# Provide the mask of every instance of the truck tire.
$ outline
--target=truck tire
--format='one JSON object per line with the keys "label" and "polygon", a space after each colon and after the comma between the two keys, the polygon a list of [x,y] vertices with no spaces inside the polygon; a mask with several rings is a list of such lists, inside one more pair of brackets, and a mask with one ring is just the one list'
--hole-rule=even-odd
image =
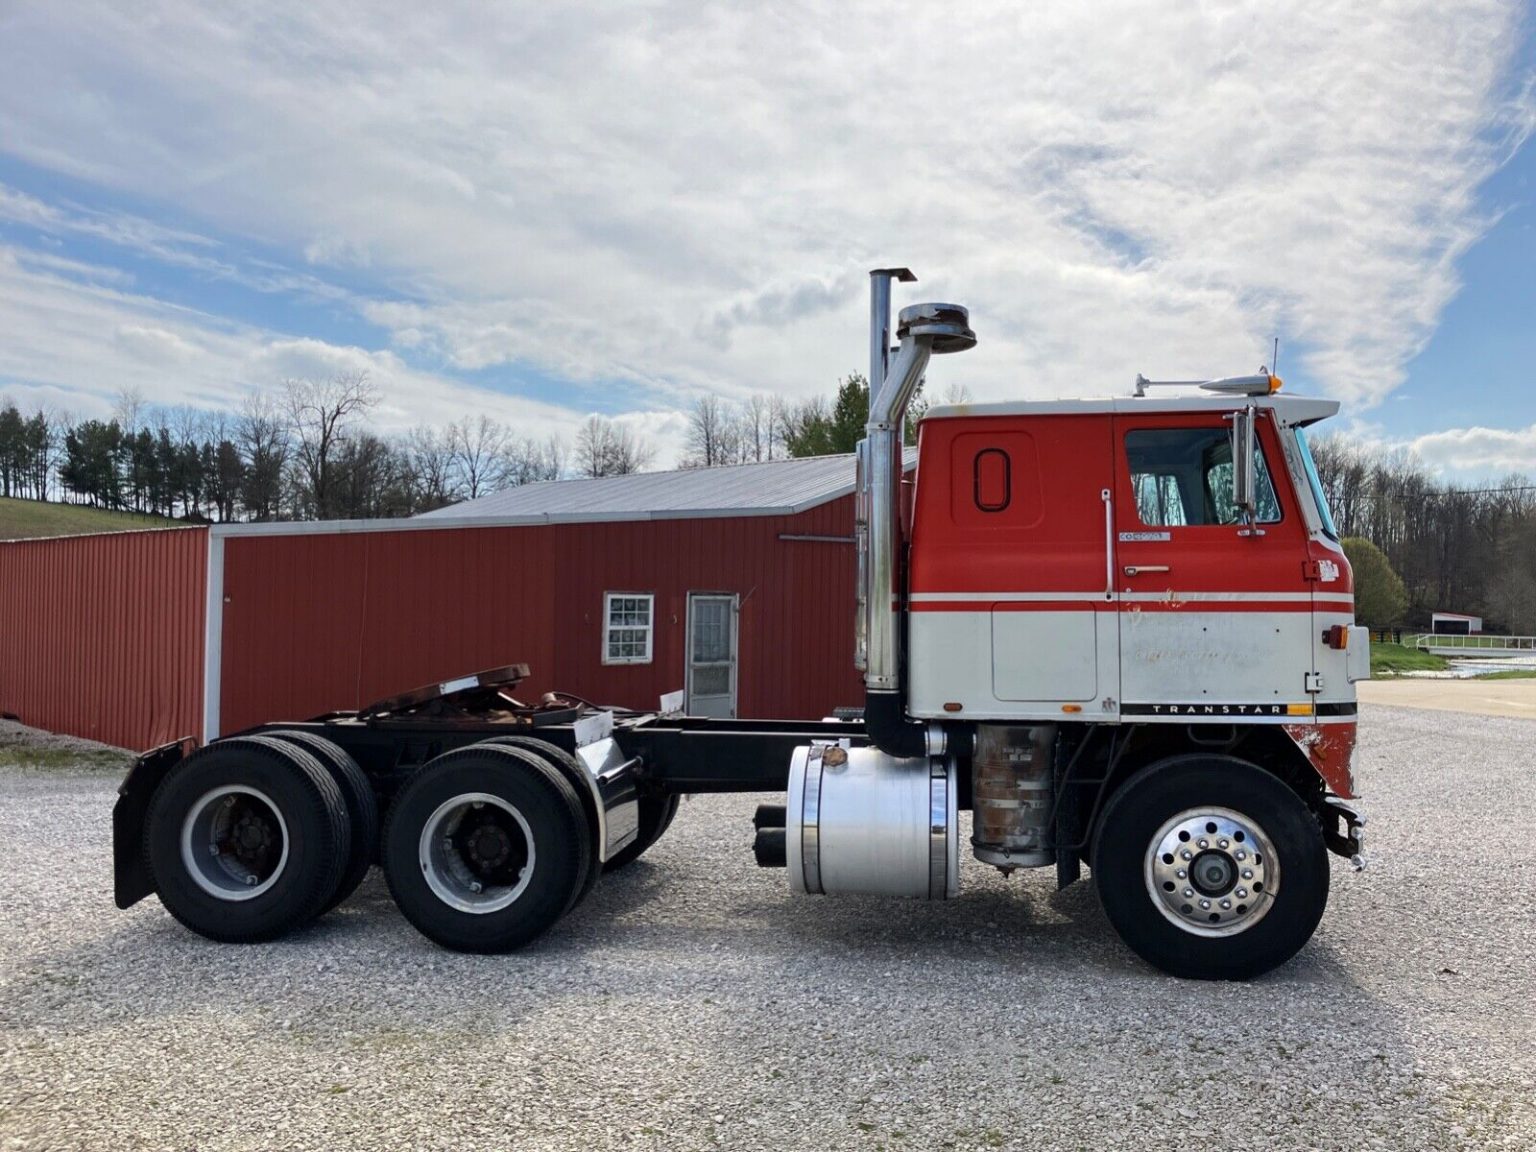
{"label": "truck tire", "polygon": [[311,732],[299,730],[264,732],[268,737],[303,748],[326,768],[342,794],[351,826],[351,848],[336,890],[322,908],[320,915],[328,913],[353,894],[368,872],[378,852],[379,826],[378,801],[371,783],[351,755],[334,742]]}
{"label": "truck tire", "polygon": [[1310,939],[1326,906],[1330,875],[1319,822],[1298,795],[1284,783],[1251,763],[1222,755],[1182,755],[1146,767],[1119,788],[1107,804],[1098,831],[1092,869],[1104,911],[1126,944],[1144,959],[1167,973],[1184,978],[1243,980],[1261,975],[1290,959]]}
{"label": "truck tire", "polygon": [[[523,748],[541,757],[552,766],[563,773],[585,807],[585,799],[581,796],[579,780],[587,775],[587,770],[574,755],[544,740],[525,736],[500,736],[481,742],[487,744]],[[595,886],[603,871],[599,858],[598,830],[596,822],[589,818],[591,852],[587,877],[580,889],[573,893],[571,905],[567,912],[581,903]]]}
{"label": "truck tire", "polygon": [[383,866],[391,892],[406,919],[424,935],[444,947],[464,952],[495,953],[511,951],[537,938],[561,917],[585,882],[591,866],[590,835],[578,796],[563,775],[534,753],[517,747],[477,744],[446,753],[427,764],[403,786],[389,810],[384,835]]}
{"label": "truck tire", "polygon": [[642,797],[639,801],[638,833],[636,839],[609,859],[604,865],[603,872],[612,872],[622,868],[636,860],[658,841],[671,825],[677,813],[681,798],[679,794],[660,797]]}
{"label": "truck tire", "polygon": [[315,917],[335,891],[350,851],[350,826],[342,793],[326,769],[307,751],[277,740],[256,736],[217,741],[177,764],[153,795],[145,824],[145,858],[163,906],[182,924],[205,937],[222,942],[250,942],[274,939]]}

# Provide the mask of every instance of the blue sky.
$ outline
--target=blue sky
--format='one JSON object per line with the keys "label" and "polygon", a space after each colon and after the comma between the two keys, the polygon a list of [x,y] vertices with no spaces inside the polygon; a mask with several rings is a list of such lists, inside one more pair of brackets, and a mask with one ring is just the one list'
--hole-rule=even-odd
{"label": "blue sky", "polygon": [[[1466,424],[1511,428],[1536,425],[1536,143],[1528,139],[1504,168],[1494,174],[1479,190],[1479,207],[1497,221],[1456,263],[1464,287],[1444,310],[1426,347],[1408,366],[1406,379],[1379,419],[1396,436],[1415,437]],[[1525,58],[1536,61],[1535,42]]]}
{"label": "blue sky", "polygon": [[83,2],[0,10],[0,395],[81,415],[107,414],[124,388],[155,404],[226,410],[288,378],[367,370],[384,398],[373,418],[387,432],[486,411],[526,435],[568,435],[592,411],[623,419],[673,459],[695,398],[824,394],[864,360],[865,269],[906,262],[923,277],[910,298],[953,298],[971,306],[981,346],[934,372],[933,391],[960,382],[978,399],[1122,393],[1136,376],[1226,375],[1258,367],[1278,331],[1288,386],[1344,400],[1343,430],[1377,443],[1409,446],[1450,478],[1535,470],[1536,256],[1536,46],[1529,7],[1499,0],[1406,4],[1379,11],[1335,0],[1178,7],[978,4],[963,23],[929,7],[855,3],[706,9],[662,0],[627,6],[437,5],[402,17],[399,6],[359,4],[344,22],[292,0],[252,6],[148,0],[133,7]]}

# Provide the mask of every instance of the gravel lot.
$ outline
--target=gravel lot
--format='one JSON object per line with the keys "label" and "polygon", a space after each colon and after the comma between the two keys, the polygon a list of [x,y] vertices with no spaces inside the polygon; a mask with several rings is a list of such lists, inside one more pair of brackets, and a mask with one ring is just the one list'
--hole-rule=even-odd
{"label": "gravel lot", "polygon": [[1201,1142],[1213,1148],[1536,1148],[1536,722],[1392,709],[1369,709],[1361,727],[1373,866],[1361,877],[1336,860],[1333,904],[1312,944],[1290,965],[1252,985],[1186,984],[1155,974],[1118,943],[1087,884],[1056,894],[1043,873],[1013,880],[968,861],[961,899],[945,904],[789,897],[783,873],[756,870],[748,849],[753,798],[707,797],[686,804],[669,835],[632,869],[603,881],[586,904],[534,949],[504,958],[461,957],[433,948],[398,917],[376,873],[349,904],[302,934],[272,946],[217,946],[185,933],[152,899],[123,914],[111,906],[109,823],[116,773],[0,768],[0,1147],[29,1149],[676,1148],[1140,1149]]}

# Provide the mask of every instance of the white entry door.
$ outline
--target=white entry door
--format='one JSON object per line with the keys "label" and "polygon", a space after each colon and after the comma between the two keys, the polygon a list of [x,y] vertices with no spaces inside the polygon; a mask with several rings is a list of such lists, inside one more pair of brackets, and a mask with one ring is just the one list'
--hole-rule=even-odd
{"label": "white entry door", "polygon": [[729,718],[736,717],[737,689],[737,596],[730,594],[690,593],[688,600],[688,630],[687,711],[690,715]]}

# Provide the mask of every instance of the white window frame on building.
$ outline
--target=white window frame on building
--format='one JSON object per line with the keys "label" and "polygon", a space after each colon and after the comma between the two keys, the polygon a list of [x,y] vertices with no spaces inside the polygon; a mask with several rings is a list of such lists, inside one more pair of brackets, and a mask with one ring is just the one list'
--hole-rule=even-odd
{"label": "white window frame on building", "polygon": [[[654,593],[624,592],[604,592],[604,624],[602,638],[602,664],[607,665],[632,665],[653,663],[655,615]],[[638,639],[644,651],[618,656],[610,655],[617,634],[623,638],[619,641],[633,649]],[[619,611],[625,615],[624,621],[616,624],[614,618],[616,601],[620,604]],[[632,621],[643,605],[645,623],[641,624]]]}

